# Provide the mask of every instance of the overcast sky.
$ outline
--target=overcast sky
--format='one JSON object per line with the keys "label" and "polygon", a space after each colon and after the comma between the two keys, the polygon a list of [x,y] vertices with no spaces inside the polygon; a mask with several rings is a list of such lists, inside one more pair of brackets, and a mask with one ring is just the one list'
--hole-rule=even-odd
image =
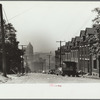
{"label": "overcast sky", "polygon": [[[56,41],[62,40],[66,41],[70,41],[72,37],[78,36],[80,34],[80,30],[83,29],[85,29],[87,27],[92,27],[92,20],[96,15],[96,13],[91,12],[95,7],[99,7],[100,6],[100,2],[71,2],[65,1],[67,2],[61,1],[63,2],[55,1],[56,2],[50,1],[46,1],[48,2],[42,1],[2,1],[2,2],[0,1],[3,5],[3,7],[6,13],[8,19],[10,23],[12,23],[15,28],[17,31],[17,40],[20,41],[20,44],[27,45],[30,41],[32,44],[35,52],[41,52],[39,51],[46,52],[53,51],[57,49],[58,46],[59,48],[59,43],[56,43]],[[5,19],[5,14],[4,17]]]}

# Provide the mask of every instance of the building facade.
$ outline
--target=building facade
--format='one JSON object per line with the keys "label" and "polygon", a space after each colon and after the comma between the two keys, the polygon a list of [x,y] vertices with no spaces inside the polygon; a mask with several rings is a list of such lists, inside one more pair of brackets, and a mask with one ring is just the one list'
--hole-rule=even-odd
{"label": "building facade", "polygon": [[[62,60],[63,61],[61,62],[66,64],[66,66],[70,63],[74,63],[74,65],[72,65],[77,67],[77,71],[81,71],[80,70],[85,73],[87,73],[94,76],[99,77],[100,75],[100,51],[99,53],[100,49],[100,37],[99,39],[98,34],[100,34],[100,30],[98,33],[97,28],[98,30],[97,24],[94,28],[94,26],[91,28],[86,28],[85,30],[81,30],[80,32],[80,36],[76,36],[76,37],[71,39],[71,41],[67,42],[66,43],[63,47],[64,47],[64,50],[62,50],[62,46],[55,51],[55,59],[56,67],[58,66],[59,68],[59,60],[60,62],[59,58],[60,52],[59,52],[61,48],[61,51],[62,51],[61,54],[62,56],[60,57],[64,56]],[[65,55],[62,55],[63,54]]]}

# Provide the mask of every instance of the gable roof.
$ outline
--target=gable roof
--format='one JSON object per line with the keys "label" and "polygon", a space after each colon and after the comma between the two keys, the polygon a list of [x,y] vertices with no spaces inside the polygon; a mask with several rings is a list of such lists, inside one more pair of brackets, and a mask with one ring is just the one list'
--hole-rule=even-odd
{"label": "gable roof", "polygon": [[76,36],[75,39],[76,42],[80,41],[80,37],[78,36]]}
{"label": "gable roof", "polygon": [[95,34],[95,29],[93,28],[86,28],[85,32],[86,30],[86,35]]}
{"label": "gable roof", "polygon": [[68,46],[68,42],[67,41],[65,45]]}
{"label": "gable roof", "polygon": [[71,43],[75,42],[75,38],[72,38],[71,42],[73,42]]}
{"label": "gable roof", "polygon": [[73,45],[70,40],[69,42],[68,40],[68,45],[71,46]]}
{"label": "gable roof", "polygon": [[80,33],[80,37],[82,37],[86,35],[85,32],[85,30],[81,30]]}

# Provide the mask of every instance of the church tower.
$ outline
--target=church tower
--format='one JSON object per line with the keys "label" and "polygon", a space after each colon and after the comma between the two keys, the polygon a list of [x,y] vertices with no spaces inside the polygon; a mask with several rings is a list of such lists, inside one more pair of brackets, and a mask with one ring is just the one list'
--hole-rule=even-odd
{"label": "church tower", "polygon": [[33,59],[34,55],[33,57],[34,54],[33,51],[33,47],[31,43],[29,43],[26,49],[26,53],[27,59],[28,64],[31,71],[34,71]]}
{"label": "church tower", "polygon": [[29,59],[33,59],[33,54],[34,56],[33,51],[33,47],[31,43],[29,43],[26,49],[26,54]]}

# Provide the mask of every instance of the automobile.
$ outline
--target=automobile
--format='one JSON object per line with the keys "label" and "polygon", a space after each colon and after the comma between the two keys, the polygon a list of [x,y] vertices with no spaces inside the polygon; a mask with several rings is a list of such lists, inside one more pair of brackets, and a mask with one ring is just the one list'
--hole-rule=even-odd
{"label": "automobile", "polygon": [[62,76],[66,76],[65,75],[76,77],[74,76],[78,77],[79,76],[77,70],[76,63],[73,62],[69,63],[71,62],[66,62],[66,64],[63,64],[62,69]]}
{"label": "automobile", "polygon": [[55,70],[54,69],[50,69],[52,70],[49,70],[48,74],[55,74]]}
{"label": "automobile", "polygon": [[80,69],[77,73],[79,74],[77,75],[85,75],[86,73],[81,70]]}
{"label": "automobile", "polygon": [[58,75],[62,75],[62,67],[60,67],[56,69],[55,74]]}

